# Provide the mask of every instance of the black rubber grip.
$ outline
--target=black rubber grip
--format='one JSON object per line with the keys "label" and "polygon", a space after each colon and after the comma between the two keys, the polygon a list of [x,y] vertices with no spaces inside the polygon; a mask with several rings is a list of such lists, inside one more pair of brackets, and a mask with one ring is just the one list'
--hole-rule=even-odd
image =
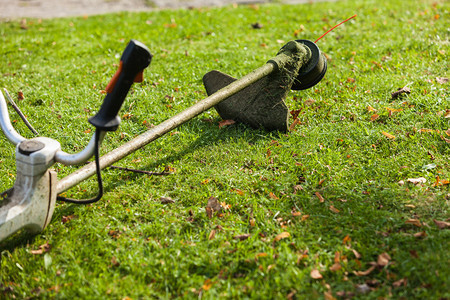
{"label": "black rubber grip", "polygon": [[136,77],[150,64],[152,57],[151,53],[145,45],[140,42],[135,40],[131,40],[124,51],[121,58],[121,67],[116,75],[119,77],[113,79],[112,89],[105,97],[100,109],[97,114],[89,119],[89,122],[98,129],[105,131],[115,131],[118,127],[120,123],[120,119],[118,113]]}

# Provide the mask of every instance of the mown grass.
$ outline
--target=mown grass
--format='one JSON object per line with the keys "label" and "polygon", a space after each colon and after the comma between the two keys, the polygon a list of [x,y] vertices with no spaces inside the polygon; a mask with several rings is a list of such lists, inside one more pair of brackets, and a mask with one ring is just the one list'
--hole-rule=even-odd
{"label": "mown grass", "polygon": [[[1,48],[0,85],[15,95],[22,90],[25,99],[17,102],[41,135],[59,140],[66,151],[78,151],[88,143],[92,129],[86,120],[96,112],[104,95],[100,93],[114,73],[122,50],[131,37],[144,42],[155,56],[143,83],[134,86],[120,114],[125,117],[118,131],[107,136],[102,148],[103,154],[206,97],[201,81],[203,74],[215,68],[238,78],[267,62],[286,41],[299,38],[314,40],[337,22],[356,13],[359,17],[333,31],[317,44],[328,57],[328,72],[324,80],[310,91],[292,92],[286,102],[292,110],[301,109],[300,124],[289,134],[250,129],[240,124],[219,128],[219,117],[212,109],[117,163],[121,166],[151,171],[173,170],[170,176],[150,176],[109,169],[103,172],[106,189],[105,197],[95,205],[81,206],[58,203],[51,225],[35,237],[22,233],[2,242],[0,298],[178,298],[351,298],[439,299],[449,297],[449,230],[439,228],[433,220],[447,222],[450,172],[448,84],[435,78],[448,78],[449,6],[446,1],[357,1],[294,5],[266,5],[160,11],[45,20],[4,21],[0,24]],[[3,137],[0,141],[1,191],[14,184],[14,149]],[[96,193],[96,182],[91,179],[65,193],[82,199]],[[209,197],[215,197],[225,206],[221,214],[208,218],[205,210]],[[12,112],[15,127],[26,137],[33,136]],[[391,93],[407,85],[412,93],[391,100]],[[77,169],[55,165],[60,178]],[[427,183],[414,185],[407,179],[425,177]],[[160,197],[171,197],[176,203],[161,204]],[[251,23],[262,23],[262,29],[253,29]],[[31,253],[46,244],[41,255]],[[247,240],[236,238],[249,233]]]}

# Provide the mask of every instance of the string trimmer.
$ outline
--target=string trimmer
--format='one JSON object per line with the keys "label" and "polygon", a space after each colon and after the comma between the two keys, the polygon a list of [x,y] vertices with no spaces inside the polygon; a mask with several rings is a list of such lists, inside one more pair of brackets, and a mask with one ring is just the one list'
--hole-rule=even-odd
{"label": "string trimmer", "polygon": [[[323,78],[327,66],[326,61],[315,43],[304,40],[291,41],[281,48],[277,55],[264,65],[238,80],[217,71],[212,71],[204,76],[204,83],[209,96],[171,118],[145,132],[128,142],[99,158],[99,147],[107,131],[115,131],[121,122],[117,114],[133,82],[141,81],[143,70],[150,64],[152,56],[147,48],[139,42],[131,40],[122,55],[119,69],[107,87],[107,94],[98,113],[88,121],[97,129],[87,147],[78,154],[69,154],[61,150],[59,141],[44,137],[26,139],[17,133],[10,123],[6,101],[0,91],[0,126],[8,140],[16,146],[16,181],[12,188],[3,193],[3,199],[0,203],[0,241],[22,229],[27,229],[33,233],[41,232],[50,222],[57,200],[75,203],[90,203],[100,200],[103,192],[100,170],[110,165],[214,106],[224,119],[231,119],[255,127],[260,127],[270,130],[287,131],[289,112],[284,100],[290,89],[299,90],[309,88],[318,83]],[[95,198],[84,200],[68,199],[57,195],[71,188],[96,173],[100,191]],[[76,165],[84,162],[94,155],[96,160],[58,181],[55,170],[50,169],[53,164]]]}

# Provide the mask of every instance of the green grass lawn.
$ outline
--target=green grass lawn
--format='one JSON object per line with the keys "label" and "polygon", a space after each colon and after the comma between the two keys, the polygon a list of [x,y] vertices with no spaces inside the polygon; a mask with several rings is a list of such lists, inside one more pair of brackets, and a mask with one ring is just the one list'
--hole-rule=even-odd
{"label": "green grass lawn", "polygon": [[[301,109],[299,124],[288,134],[251,129],[239,124],[219,128],[220,117],[211,109],[119,162],[115,165],[156,172],[172,170],[168,176],[151,176],[110,169],[103,171],[106,193],[100,202],[87,206],[58,203],[51,223],[43,233],[33,236],[21,233],[1,243],[0,299],[48,298],[85,299],[210,298],[299,298],[448,299],[450,282],[449,226],[450,174],[450,115],[449,82],[449,2],[417,0],[367,1],[360,0],[298,5],[262,5],[113,14],[100,16],[43,20],[32,19],[0,22],[0,88],[7,88],[15,98],[20,90],[25,98],[17,102],[40,135],[60,140],[64,151],[77,152],[90,140],[93,128],[86,120],[98,110],[103,98],[102,91],[116,70],[121,53],[131,37],[147,45],[154,56],[143,83],[134,85],[120,113],[124,119],[118,131],[108,135],[100,151],[104,154],[207,96],[200,78],[214,68],[238,78],[267,62],[290,39],[317,39],[324,31],[355,13],[359,15],[317,42],[328,59],[328,71],[323,81],[310,90],[291,92],[286,102],[292,111]],[[11,188],[15,179],[14,147],[2,136],[0,140],[0,190]],[[90,179],[65,193],[69,197],[86,198],[96,194],[96,180]],[[206,209],[209,197],[217,198],[223,209],[209,219]],[[10,108],[15,128],[26,137],[34,136]],[[78,168],[54,165],[60,179]],[[412,92],[392,100],[391,93],[407,85]],[[426,183],[412,184],[410,179],[425,178]],[[162,203],[160,197],[170,197],[175,203]],[[251,26],[258,21],[260,30]]]}

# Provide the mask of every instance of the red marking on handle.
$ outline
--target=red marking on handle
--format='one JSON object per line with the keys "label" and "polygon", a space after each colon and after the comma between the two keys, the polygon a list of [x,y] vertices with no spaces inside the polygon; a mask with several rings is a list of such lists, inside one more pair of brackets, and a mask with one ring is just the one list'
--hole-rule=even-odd
{"label": "red marking on handle", "polygon": [[123,68],[123,63],[124,62],[120,61],[120,64],[118,69],[110,81],[105,89],[108,94],[113,92],[113,90],[118,80]]}
{"label": "red marking on handle", "polygon": [[315,42],[316,43],[327,34],[337,27],[353,18],[354,18],[358,15],[355,14],[355,15],[336,25],[330,29],[317,39]]}
{"label": "red marking on handle", "polygon": [[[105,89],[107,93],[112,93],[115,86],[123,69],[123,62],[121,61],[118,69],[110,81]],[[142,82],[143,80],[143,71],[142,69],[135,77],[133,82]]]}

